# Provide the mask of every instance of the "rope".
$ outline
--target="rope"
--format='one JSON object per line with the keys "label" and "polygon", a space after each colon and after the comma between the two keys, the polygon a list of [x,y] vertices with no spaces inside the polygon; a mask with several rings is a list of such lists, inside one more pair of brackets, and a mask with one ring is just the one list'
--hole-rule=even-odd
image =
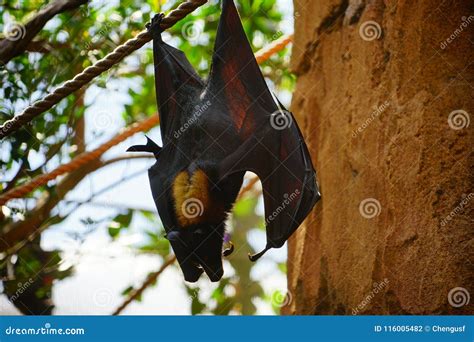
{"label": "rope", "polygon": [[[143,30],[134,38],[130,39],[123,44],[119,46],[103,58],[85,69],[71,80],[68,81],[40,100],[27,107],[23,112],[11,119],[6,121],[0,128],[0,139],[4,138],[31,121],[38,116],[52,107],[66,97],[76,91],[96,77],[113,66],[151,40],[151,37],[147,30]],[[167,29],[207,2],[207,0],[189,0],[179,5],[176,9],[171,11],[162,21],[160,25],[162,29]]]}
{"label": "rope", "polygon": [[288,35],[284,35],[265,47],[258,51],[255,55],[258,64],[260,64],[266,61],[274,54],[282,50],[285,46],[291,42],[293,38],[293,34],[286,34]]}
{"label": "rope", "polygon": [[50,173],[40,175],[34,178],[29,182],[8,191],[0,196],[0,206],[4,204],[11,199],[16,198],[21,198],[29,193],[38,187],[43,185],[61,175],[77,169],[93,160],[97,159],[109,149],[138,132],[149,130],[159,122],[158,116],[154,114],[154,116],[133,124],[111,139],[97,148],[91,151],[82,153],[69,162],[58,167]]}
{"label": "rope", "polygon": [[[139,122],[133,124],[114,137],[110,140],[91,151],[85,152],[77,156],[69,162],[60,166],[49,173],[37,176],[28,182],[12,189],[0,195],[0,207],[11,199],[23,197],[38,187],[43,185],[59,176],[71,171],[77,169],[93,160],[97,159],[109,149],[138,132],[147,131],[159,123],[159,118],[157,114]],[[282,37],[266,47],[258,51],[255,56],[259,64],[267,60],[273,54],[283,49],[292,39],[292,35],[288,35]],[[249,183],[249,188],[253,186],[257,179]]]}

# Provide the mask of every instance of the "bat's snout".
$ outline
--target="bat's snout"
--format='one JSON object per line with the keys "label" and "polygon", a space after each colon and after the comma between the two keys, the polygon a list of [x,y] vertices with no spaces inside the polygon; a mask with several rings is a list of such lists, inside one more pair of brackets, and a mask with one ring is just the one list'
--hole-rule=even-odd
{"label": "bat's snout", "polygon": [[204,271],[212,282],[217,282],[223,277],[222,251],[223,241],[221,235],[212,229],[210,234],[203,233],[202,231],[210,232],[208,227],[191,231],[181,230],[180,231],[174,230],[167,232],[166,237],[171,243],[182,269],[185,280],[189,282],[196,282]]}

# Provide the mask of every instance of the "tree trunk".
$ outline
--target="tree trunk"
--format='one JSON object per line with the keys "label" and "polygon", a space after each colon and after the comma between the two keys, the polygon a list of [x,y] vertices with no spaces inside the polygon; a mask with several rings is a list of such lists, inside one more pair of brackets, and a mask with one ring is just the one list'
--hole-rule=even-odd
{"label": "tree trunk", "polygon": [[303,130],[317,170],[323,198],[289,242],[288,283],[291,302],[282,312],[289,314],[473,314],[473,300],[469,301],[469,294],[473,294],[473,170],[473,124],[469,125],[473,104],[473,39],[474,19],[469,1],[365,1],[295,0],[295,37],[291,67],[298,77],[292,108]]}

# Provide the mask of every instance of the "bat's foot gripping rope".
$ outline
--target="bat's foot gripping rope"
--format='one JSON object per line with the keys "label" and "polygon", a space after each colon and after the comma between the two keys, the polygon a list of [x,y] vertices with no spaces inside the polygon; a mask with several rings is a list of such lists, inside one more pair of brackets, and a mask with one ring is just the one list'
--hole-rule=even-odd
{"label": "bat's foot gripping rope", "polygon": [[[104,72],[108,70],[116,64],[151,40],[151,36],[146,29],[138,34],[135,38],[130,39],[100,60],[85,69],[71,80],[64,83],[42,99],[30,105],[21,113],[3,123],[0,127],[0,139],[3,139],[52,107],[66,97],[79,89]],[[171,11],[167,16],[162,19],[160,25],[163,30],[170,27],[193,11],[207,2],[207,0],[189,0],[180,4],[176,9]]]}

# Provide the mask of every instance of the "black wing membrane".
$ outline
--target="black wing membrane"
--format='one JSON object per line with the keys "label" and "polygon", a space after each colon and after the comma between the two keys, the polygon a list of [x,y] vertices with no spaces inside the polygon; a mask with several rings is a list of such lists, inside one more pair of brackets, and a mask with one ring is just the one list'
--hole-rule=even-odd
{"label": "black wing membrane", "polygon": [[[194,97],[189,94],[196,95],[204,89],[204,83],[193,68],[183,52],[163,42],[161,35],[162,31],[159,25],[164,15],[160,14],[154,17],[148,29],[152,36],[153,40],[154,69],[155,73],[155,88],[160,120],[160,126],[163,144],[166,145],[171,141],[174,130],[179,127],[181,118],[185,110],[181,106],[187,103]],[[170,235],[168,238],[182,270],[186,281],[195,282],[203,272],[203,268],[199,268],[194,264],[193,251],[172,235],[172,229],[176,223],[171,215],[173,211],[172,202],[167,196],[167,191],[164,186],[165,181],[157,170],[158,166],[154,166],[148,171],[152,194],[166,232]],[[145,146],[133,146],[131,150],[145,151],[149,149],[155,151],[157,147],[150,148],[149,140]],[[166,166],[169,156],[160,156],[159,163]]]}
{"label": "black wing membrane", "polygon": [[264,251],[250,258],[254,261],[268,249],[281,247],[302,222],[321,196],[316,182],[316,173],[312,165],[310,155],[293,115],[280,104],[276,103],[266,84],[247,39],[233,1],[224,0],[222,13],[218,30],[212,68],[208,87],[212,94],[225,102],[235,130],[243,144],[221,163],[219,173],[221,180],[236,172],[249,171],[256,173],[262,182],[265,207],[265,217],[267,236],[267,245]]}
{"label": "black wing membrane", "polygon": [[155,78],[155,87],[160,119],[160,127],[164,144],[168,142],[176,126],[179,126],[180,113],[183,109],[180,104],[189,102],[190,95],[201,91],[204,87],[204,83],[192,66],[183,52],[163,42],[159,26],[162,16],[158,15],[153,18],[150,29],[153,39],[153,47]]}
{"label": "black wing membrane", "polygon": [[[281,247],[284,243],[303,221],[320,197],[319,190],[316,181],[316,174],[311,163],[310,156],[295,121],[293,121],[290,126],[283,129],[274,129],[271,124],[265,124],[252,136],[245,141],[238,150],[233,153],[222,162],[219,173],[222,179],[231,174],[242,171],[251,171],[257,174],[262,183],[264,199],[267,245],[265,249]],[[286,112],[289,117],[294,120],[291,114]]]}
{"label": "black wing membrane", "polygon": [[227,108],[227,112],[230,116],[239,136],[243,140],[249,137],[262,122],[266,120],[266,113],[271,113],[277,109],[275,103],[262,75],[244,31],[238,13],[232,0],[224,0],[216,38],[211,69],[208,84],[208,90],[216,97],[224,102]]}

